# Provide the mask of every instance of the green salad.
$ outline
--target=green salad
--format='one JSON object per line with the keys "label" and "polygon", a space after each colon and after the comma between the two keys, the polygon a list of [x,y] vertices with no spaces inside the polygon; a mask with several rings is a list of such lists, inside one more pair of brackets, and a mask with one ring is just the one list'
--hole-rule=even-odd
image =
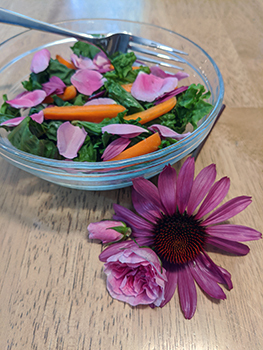
{"label": "green salad", "polygon": [[149,67],[137,61],[135,54],[131,52],[125,54],[117,53],[111,58],[99,49],[87,43],[78,41],[71,47],[72,53],[69,60],[59,55],[53,58],[47,49],[40,50],[33,56],[28,80],[21,82],[24,91],[11,100],[7,95],[2,96],[4,101],[0,109],[0,126],[8,131],[8,138],[12,145],[20,150],[39,156],[54,159],[84,162],[97,162],[130,158],[156,151],[169,146],[189,136],[191,132],[186,132],[186,126],[191,124],[194,131],[197,127],[198,122],[214,108],[207,100],[211,96],[202,84],[183,85],[184,79],[189,78],[188,74],[180,71],[174,74],[167,73],[158,66]]}

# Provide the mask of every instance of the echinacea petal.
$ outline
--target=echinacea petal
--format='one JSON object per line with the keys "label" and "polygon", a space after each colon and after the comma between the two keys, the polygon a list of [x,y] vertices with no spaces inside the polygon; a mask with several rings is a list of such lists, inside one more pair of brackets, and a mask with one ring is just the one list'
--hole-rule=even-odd
{"label": "echinacea petal", "polygon": [[175,89],[169,92],[165,93],[157,98],[156,99],[154,102],[154,105],[157,105],[163,102],[164,102],[169,99],[180,94],[188,89],[188,86],[182,86],[180,87]]}
{"label": "echinacea petal", "polygon": [[242,256],[248,254],[249,250],[250,250],[249,247],[241,243],[237,242],[230,241],[223,239],[215,237],[207,237],[206,242],[208,244],[210,244],[218,248],[230,253],[240,255]]}
{"label": "echinacea petal", "polygon": [[161,214],[158,208],[150,202],[144,197],[142,196],[133,188],[132,191],[132,201],[134,208],[138,214],[151,222],[156,223],[159,217],[160,218],[161,218]]}
{"label": "echinacea petal", "polygon": [[178,82],[178,79],[174,77],[168,77],[163,79],[156,76],[152,74],[148,74],[142,71],[137,75],[137,76],[132,86],[131,93],[133,97],[141,101],[150,102],[154,101],[158,97],[162,95],[167,92],[174,90],[177,86]]}
{"label": "echinacea petal", "polygon": [[48,67],[51,56],[50,52],[46,49],[42,49],[34,54],[31,64],[31,68],[30,66],[31,71],[37,74],[43,71]]}
{"label": "echinacea petal", "polygon": [[228,220],[242,211],[252,202],[251,197],[245,196],[241,196],[232,199],[227,202],[217,209],[200,224],[203,226],[211,225]]}
{"label": "echinacea petal", "polygon": [[216,182],[210,190],[207,196],[204,200],[199,209],[195,217],[197,220],[201,218],[212,210],[216,208],[223,200],[226,196],[229,190],[230,185],[230,181],[229,178],[225,177]]}
{"label": "echinacea petal", "polygon": [[193,184],[188,204],[187,211],[188,215],[192,215],[195,210],[210,189],[214,182],[216,177],[216,168],[214,164],[212,164],[202,169],[202,170],[197,176],[194,181]]}
{"label": "echinacea petal", "polygon": [[177,198],[176,200],[178,208],[180,214],[183,214],[188,204],[192,188],[194,176],[194,172],[195,166],[194,159],[193,157],[189,157],[184,163],[179,172],[177,182]]}
{"label": "echinacea petal", "polygon": [[218,283],[227,285],[229,290],[233,288],[231,277],[230,273],[224,269],[216,265],[213,261],[205,252],[200,253],[195,259],[195,262],[198,266],[199,270],[206,274],[212,279]]}
{"label": "echinacea petal", "polygon": [[76,157],[79,150],[83,144],[85,140],[87,133],[85,130],[73,125],[69,122],[64,122],[66,123],[61,124],[58,129],[57,132],[57,146],[60,154],[66,158],[68,159],[72,159]]}
{"label": "echinacea petal", "polygon": [[139,126],[138,126],[131,124],[110,124],[101,128],[102,132],[102,133],[106,132],[110,134],[117,135],[129,138],[132,138],[137,136],[141,134],[142,133],[147,132],[149,131],[145,129]]}
{"label": "echinacea petal", "polygon": [[128,146],[131,141],[128,138],[122,137],[119,138],[111,142],[106,148],[103,153],[101,157],[104,161],[107,161],[113,158],[118,155]]}
{"label": "echinacea petal", "polygon": [[13,107],[18,109],[21,108],[27,108],[36,106],[41,103],[45,99],[46,95],[46,92],[42,90],[36,90],[27,92],[27,91],[24,92],[20,94],[14,99],[5,102],[7,103]]}
{"label": "echinacea petal", "polygon": [[93,70],[87,69],[79,69],[71,78],[71,83],[75,86],[78,91],[79,92],[85,95],[90,95],[96,91],[101,88],[106,80],[99,72]]}
{"label": "echinacea petal", "polygon": [[20,124],[26,117],[24,116],[20,117],[18,117],[9,119],[1,123],[0,126],[4,126],[4,125],[8,127],[14,127]]}
{"label": "echinacea petal", "polygon": [[133,181],[133,186],[136,191],[145,198],[153,204],[162,211],[163,210],[163,206],[161,202],[161,200],[158,189],[157,188],[152,182],[141,177],[139,178],[135,178]]}
{"label": "echinacea petal", "polygon": [[169,127],[158,124],[154,124],[147,128],[151,131],[154,132],[159,132],[160,136],[163,138],[172,138],[178,140],[178,141],[190,135],[192,133],[188,132],[183,134],[180,134],[176,132],[170,128]]}
{"label": "echinacea petal", "polygon": [[197,302],[197,294],[194,279],[189,269],[187,267],[178,270],[178,290],[181,308],[183,312],[186,319],[191,319],[193,316],[196,310]]}
{"label": "echinacea petal", "polygon": [[239,241],[243,242],[247,241],[256,240],[262,238],[262,234],[258,231],[249,227],[239,225],[229,224],[220,224],[222,225],[211,226],[206,228],[206,232],[210,235],[214,237],[222,238],[231,241]]}
{"label": "echinacea petal", "polygon": [[176,212],[176,180],[177,176],[176,174],[176,170],[169,165],[163,169],[159,176],[158,181],[158,188],[161,201],[165,209],[167,214],[171,216],[172,215]]}
{"label": "echinacea petal", "polygon": [[190,262],[189,261],[188,266],[194,279],[202,290],[206,293],[213,298],[225,300],[223,299],[226,299],[226,296],[222,289],[214,280],[210,278],[208,274],[204,273],[202,269],[199,269],[199,266],[194,262]]}
{"label": "echinacea petal", "polygon": [[174,294],[177,287],[178,275],[177,271],[172,271],[166,270],[166,276],[168,281],[167,282],[165,286],[164,296],[164,300],[161,304],[160,307],[162,307],[168,303],[170,301]]}
{"label": "echinacea petal", "polygon": [[153,225],[137,215],[130,210],[117,204],[114,204],[113,207],[115,211],[116,215],[120,220],[124,222],[130,227],[133,229],[143,229],[147,231],[148,232],[152,232],[153,228]]}

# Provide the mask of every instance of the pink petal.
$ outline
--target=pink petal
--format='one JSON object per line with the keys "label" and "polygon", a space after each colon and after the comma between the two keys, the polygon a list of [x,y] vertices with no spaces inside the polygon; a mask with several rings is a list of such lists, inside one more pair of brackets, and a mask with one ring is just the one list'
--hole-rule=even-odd
{"label": "pink petal", "polygon": [[101,51],[102,52],[97,53],[93,59],[93,63],[97,66],[97,68],[100,73],[104,73],[111,70],[111,62],[108,58],[105,53]]}
{"label": "pink petal", "polygon": [[248,254],[249,250],[250,250],[249,247],[241,243],[230,241],[223,239],[215,237],[207,237],[206,239],[206,243],[209,244],[210,244],[218,248],[230,253],[240,255],[244,255]]}
{"label": "pink petal", "polygon": [[71,56],[71,60],[73,64],[74,64],[77,69],[87,69],[96,70],[97,68],[97,67],[90,58],[86,57],[79,57],[75,54],[72,54]]}
{"label": "pink petal", "polygon": [[34,54],[31,64],[31,68],[30,66],[31,71],[37,74],[43,71],[48,67],[51,55],[49,51],[46,49],[42,49]]}
{"label": "pink petal", "polygon": [[159,97],[154,101],[154,105],[157,105],[177,95],[187,90],[188,88],[188,86],[182,86],[180,87],[175,89],[162,95]]}
{"label": "pink petal", "polygon": [[141,71],[137,76],[132,86],[131,92],[132,96],[139,100],[149,102],[153,101],[158,97],[162,95],[167,92],[174,90],[177,86],[178,82],[177,78],[171,77],[166,78],[162,79],[152,74],[148,74]]}
{"label": "pink petal", "polygon": [[216,177],[216,168],[214,164],[212,164],[202,169],[202,170],[197,176],[194,181],[188,204],[188,206],[187,211],[189,215],[192,215],[195,210],[210,189],[214,182]]}
{"label": "pink petal", "polygon": [[87,133],[85,130],[73,125],[69,122],[64,122],[66,123],[61,124],[58,129],[57,132],[57,146],[60,154],[66,158],[71,159],[77,157],[77,154],[79,150],[83,144],[87,135]]}
{"label": "pink petal", "polygon": [[188,204],[192,188],[194,175],[195,166],[194,162],[194,158],[190,157],[186,159],[179,172],[177,182],[177,203],[178,209],[181,214],[183,214]]}
{"label": "pink petal", "polygon": [[111,229],[114,227],[124,226],[125,225],[121,222],[117,221],[116,221],[107,220],[99,222],[91,223],[88,225],[89,237],[91,239],[98,239],[102,241],[103,244],[108,243],[120,240],[123,236],[123,234],[116,231],[117,230]]}
{"label": "pink petal", "polygon": [[161,218],[161,214],[158,208],[154,205],[146,198],[142,196],[133,188],[132,191],[132,201],[134,208],[139,215],[148,220],[151,222],[156,223],[158,218]]}
{"label": "pink petal", "polygon": [[123,137],[121,137],[111,142],[106,148],[103,153],[101,157],[104,161],[108,161],[110,160],[121,153],[124,149],[125,150],[131,141],[127,138]]}
{"label": "pink petal", "polygon": [[178,140],[180,140],[190,135],[192,133],[188,132],[184,134],[179,134],[174,131],[171,129],[169,127],[158,124],[154,124],[147,128],[151,131],[154,132],[159,132],[162,138],[172,138]]}
{"label": "pink petal", "polygon": [[96,91],[103,86],[103,85],[106,80],[99,72],[93,70],[87,69],[79,69],[71,78],[71,82],[76,88],[79,92],[85,95],[90,95]]}
{"label": "pink petal", "polygon": [[43,90],[45,91],[47,96],[51,95],[52,94],[63,94],[64,90],[65,90],[66,86],[62,80],[58,77],[56,76],[52,76],[49,81],[43,84],[42,85]]}
{"label": "pink petal", "polygon": [[200,224],[203,226],[211,225],[228,220],[242,211],[252,202],[251,197],[245,196],[242,196],[234,198],[227,202],[217,209]]}
{"label": "pink petal", "polygon": [[173,215],[176,211],[176,170],[169,165],[167,165],[160,174],[158,180],[158,186],[160,198],[163,205],[166,210],[166,214],[171,215]]}
{"label": "pink petal", "polygon": [[15,117],[17,118],[12,118],[3,122],[0,124],[1,126],[5,125],[9,127],[14,127],[20,124],[26,117]]}
{"label": "pink petal", "polygon": [[228,286],[229,289],[232,289],[233,286],[231,280],[231,275],[224,269],[216,265],[208,255],[204,252],[200,254],[195,258],[195,262],[198,266],[198,267],[202,274],[205,274],[218,283],[224,284]]}
{"label": "pink petal", "polygon": [[212,188],[210,190],[207,196],[200,207],[195,217],[197,220],[201,218],[212,210],[216,208],[223,200],[227,194],[229,190],[230,185],[230,181],[228,177],[224,177],[214,184]]}
{"label": "pink petal", "polygon": [[122,136],[129,138],[132,138],[137,136],[144,132],[148,132],[149,131],[139,126],[138,126],[131,124],[110,124],[101,128],[102,132],[102,133],[106,132],[110,134]]}
{"label": "pink petal", "polygon": [[149,201],[160,210],[163,210],[163,206],[161,200],[158,189],[157,188],[152,182],[141,177],[133,180],[133,186],[136,191],[145,198]]}
{"label": "pink petal", "polygon": [[45,91],[41,90],[33,90],[35,91],[23,92],[24,93],[18,95],[15,99],[7,101],[5,101],[13,107],[18,109],[21,108],[26,108],[33,107],[41,103],[45,99],[46,95]]}
{"label": "pink petal", "polygon": [[171,77],[175,77],[179,80],[189,77],[189,74],[180,71],[175,74],[171,74],[164,72],[158,65],[156,66],[152,66],[150,69],[152,74],[158,77],[162,78]]}
{"label": "pink petal", "polygon": [[116,104],[116,103],[113,99],[109,98],[105,98],[101,97],[103,98],[95,98],[90,100],[83,105],[105,105]]}
{"label": "pink petal", "polygon": [[168,303],[170,301],[174,294],[177,286],[178,276],[178,275],[177,271],[172,271],[166,270],[166,276],[168,281],[165,286],[164,299],[164,300],[160,306],[162,307]]}
{"label": "pink petal", "polygon": [[[144,229],[147,233],[147,231],[151,233],[153,230],[153,225],[137,215],[128,209],[121,206],[117,204],[113,204],[113,207],[117,216],[119,219],[118,220],[125,222],[128,226],[132,228],[132,230],[136,229],[136,228],[140,229]],[[115,215],[114,218],[116,220]]]}
{"label": "pink petal", "polygon": [[99,256],[99,260],[103,262],[106,262],[108,258],[110,258],[112,255],[117,254],[120,248],[124,249],[128,248],[135,242],[131,241],[125,241],[123,242],[118,242],[112,245],[111,245],[104,250],[102,252]]}
{"label": "pink petal", "polygon": [[[1,126],[4,125],[8,126],[9,127],[14,127],[20,124],[26,117],[22,116],[24,117],[20,117],[12,118],[0,124]],[[43,111],[38,112],[40,113],[33,114],[29,116],[35,121],[40,124],[42,124],[44,120],[44,115]]]}
{"label": "pink petal", "polygon": [[33,120],[40,124],[42,124],[44,120],[44,114],[42,109],[40,112],[30,115],[30,116],[32,119]]}
{"label": "pink petal", "polygon": [[206,232],[210,235],[214,237],[222,238],[231,241],[239,241],[243,242],[247,241],[256,240],[262,238],[262,234],[260,232],[253,229],[249,227],[239,225],[227,224],[222,224],[220,225],[212,226],[206,228]]}
{"label": "pink petal", "polygon": [[211,279],[209,275],[205,273],[202,269],[199,269],[199,267],[196,263],[192,262],[191,261],[188,265],[190,269],[192,275],[195,280],[203,291],[213,298],[225,300],[223,299],[226,299],[226,296],[221,287],[219,287],[217,283],[212,279]]}
{"label": "pink petal", "polygon": [[191,319],[193,316],[195,312],[197,303],[197,296],[196,289],[193,278],[188,267],[183,268],[185,269],[179,269],[178,272],[178,289],[180,301],[180,304],[183,312],[186,319]]}

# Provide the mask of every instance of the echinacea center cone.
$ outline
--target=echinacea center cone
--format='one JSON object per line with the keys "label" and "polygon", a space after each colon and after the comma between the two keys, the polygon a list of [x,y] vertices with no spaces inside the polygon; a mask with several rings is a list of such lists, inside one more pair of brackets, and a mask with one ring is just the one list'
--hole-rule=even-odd
{"label": "echinacea center cone", "polygon": [[156,252],[161,259],[170,263],[178,264],[182,264],[192,260],[202,251],[205,243],[205,230],[193,216],[186,215],[186,213],[183,215],[176,213],[171,216],[165,215],[156,223],[154,234],[155,234],[154,243],[154,248]]}

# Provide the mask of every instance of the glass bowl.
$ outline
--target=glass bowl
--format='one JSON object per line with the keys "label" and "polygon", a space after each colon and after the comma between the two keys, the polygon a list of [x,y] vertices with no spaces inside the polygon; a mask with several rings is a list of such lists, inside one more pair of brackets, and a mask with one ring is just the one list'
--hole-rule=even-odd
{"label": "glass bowl", "polygon": [[[211,91],[210,103],[214,106],[210,113],[201,121],[197,129],[184,139],[171,146],[150,154],[120,161],[83,163],[49,159],[29,154],[19,150],[12,146],[7,138],[7,133],[4,129],[0,128],[0,155],[15,166],[43,179],[64,186],[77,189],[92,190],[105,190],[116,189],[131,186],[133,178],[141,176],[149,178],[161,172],[165,165],[175,163],[191,153],[202,142],[209,132],[222,106],[224,93],[224,86],[221,74],[213,59],[200,47],[190,40],[176,33],[157,26],[137,22],[107,19],[82,19],[78,20],[71,20],[57,23],[61,26],[76,31],[99,35],[117,32],[128,32],[187,52],[189,56],[184,56],[186,63],[182,66],[189,75],[188,81],[184,80],[184,85],[201,83],[206,89]],[[63,37],[59,35],[44,33],[32,30],[27,30],[22,33],[11,38],[0,45],[0,96],[6,93],[10,100],[24,90],[20,81],[27,80],[30,72],[30,63],[35,52],[44,48],[48,48],[53,59],[57,53],[69,58],[71,51],[69,46],[73,46],[75,39]],[[173,72],[172,68],[166,70]]]}

